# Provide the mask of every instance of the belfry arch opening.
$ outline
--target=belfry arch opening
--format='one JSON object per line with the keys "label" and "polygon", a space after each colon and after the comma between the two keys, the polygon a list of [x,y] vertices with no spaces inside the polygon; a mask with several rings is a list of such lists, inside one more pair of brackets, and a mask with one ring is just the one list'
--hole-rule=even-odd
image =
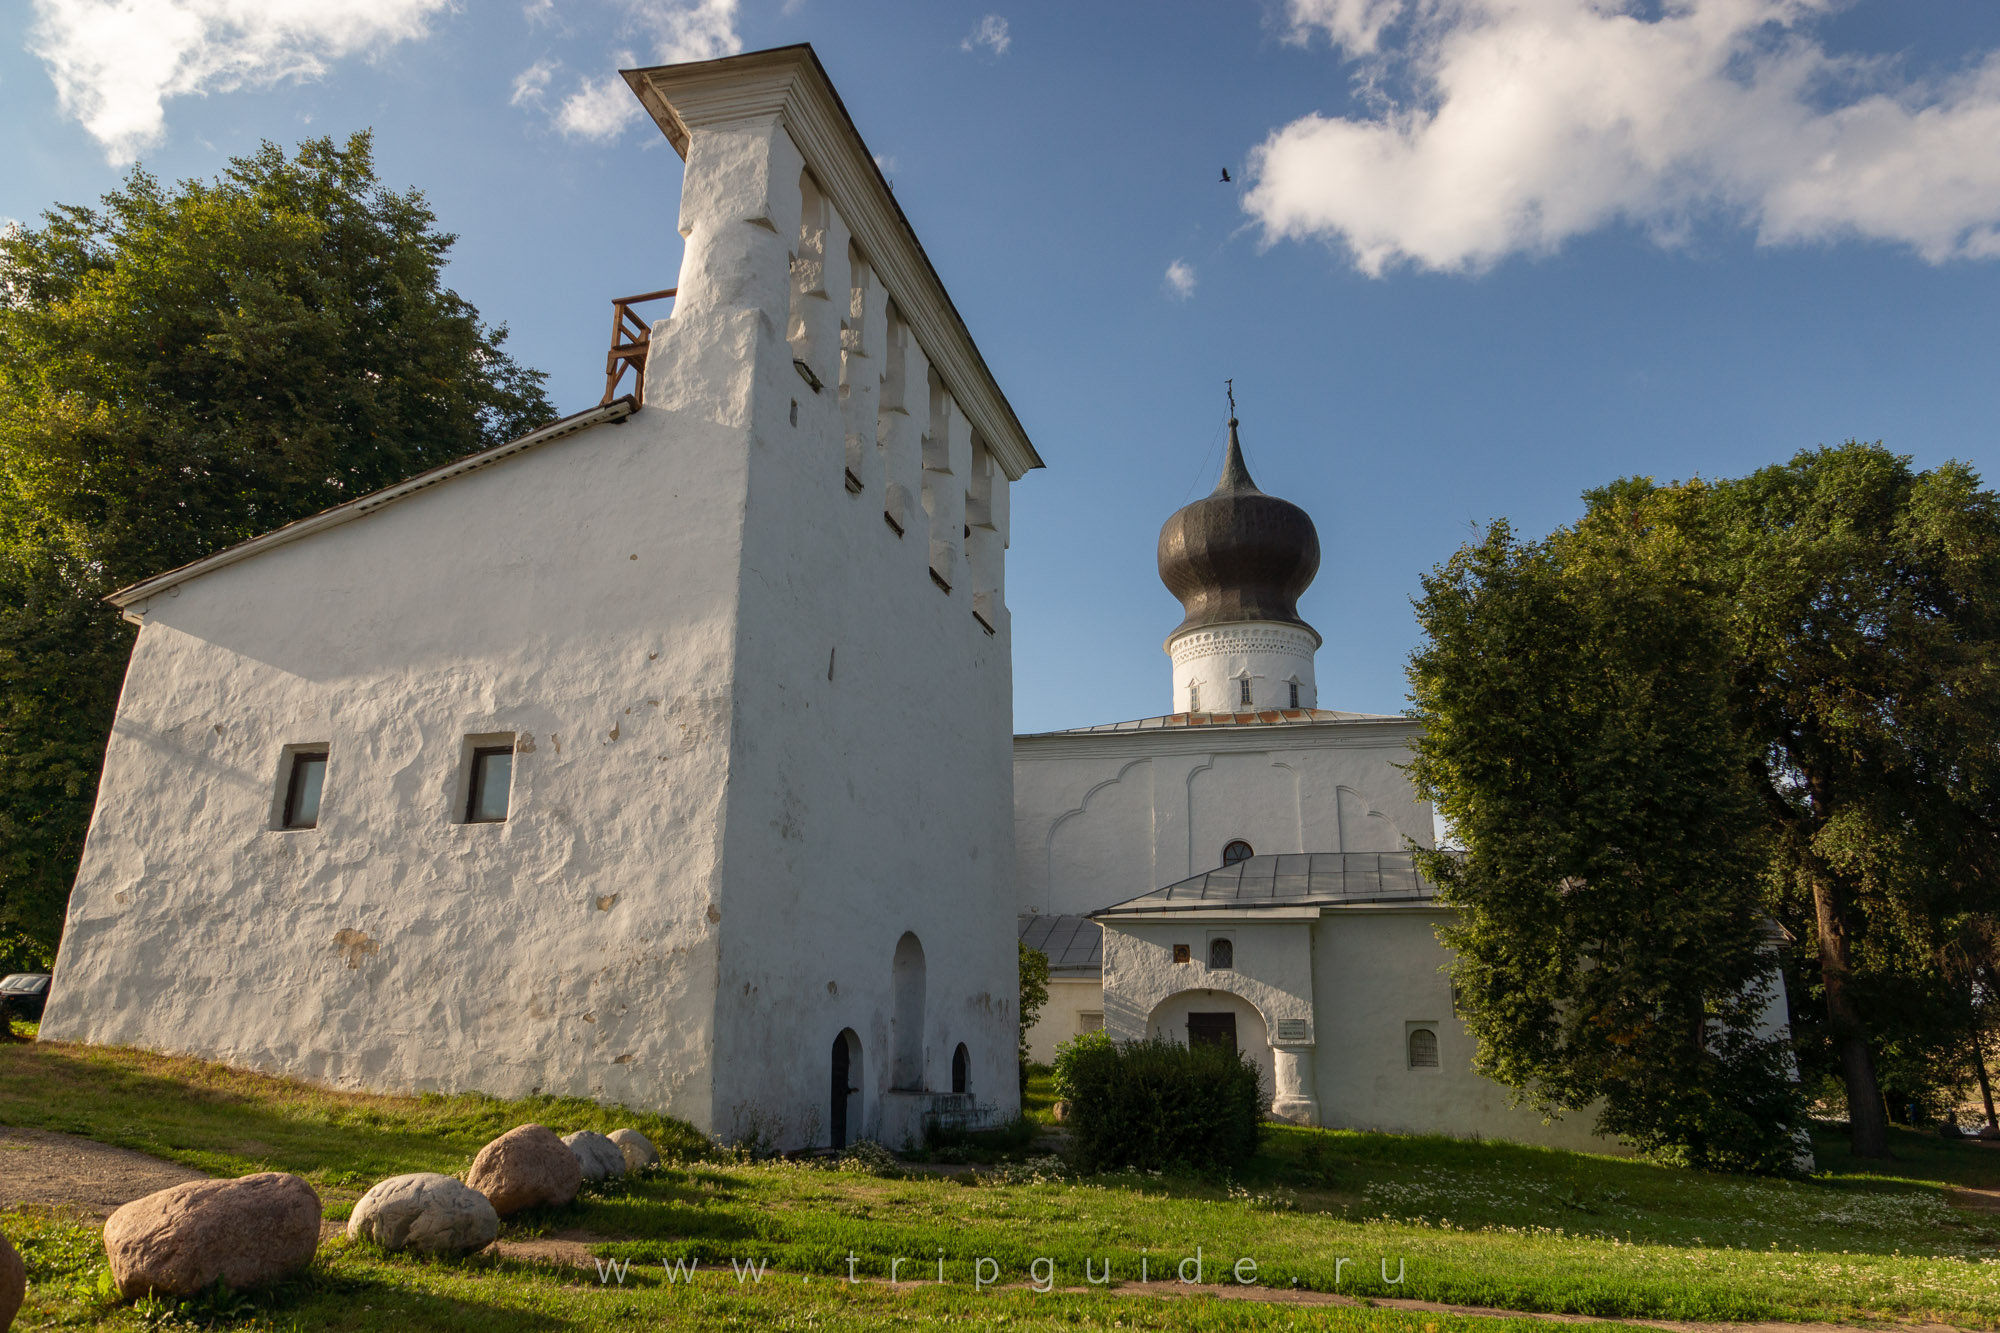
{"label": "belfry arch opening", "polygon": [[915,933],[905,932],[897,943],[892,964],[893,1005],[891,1086],[900,1090],[918,1090],[924,1086],[924,1032],[927,978],[924,950]]}

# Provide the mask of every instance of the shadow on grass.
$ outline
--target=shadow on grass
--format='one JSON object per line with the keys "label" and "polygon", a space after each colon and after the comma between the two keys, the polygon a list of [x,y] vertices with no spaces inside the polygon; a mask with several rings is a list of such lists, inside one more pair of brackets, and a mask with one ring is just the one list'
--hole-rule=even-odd
{"label": "shadow on grass", "polygon": [[339,1091],[194,1060],[123,1049],[40,1042],[0,1047],[0,1123],[73,1134],[154,1154],[223,1176],[274,1168],[307,1175],[324,1184],[364,1186],[389,1175],[418,1170],[461,1172],[481,1145],[516,1125],[538,1121],[560,1131],[637,1126],[671,1159],[701,1155],[709,1145],[692,1127],[664,1117],[570,1098],[538,1097],[508,1101],[480,1094],[393,1096]]}

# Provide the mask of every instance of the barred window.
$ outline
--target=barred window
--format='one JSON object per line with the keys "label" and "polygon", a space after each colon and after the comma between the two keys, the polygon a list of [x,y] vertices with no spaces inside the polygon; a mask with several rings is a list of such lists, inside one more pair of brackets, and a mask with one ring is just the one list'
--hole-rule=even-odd
{"label": "barred window", "polygon": [[1410,1069],[1434,1069],[1439,1067],[1439,1049],[1435,1032],[1428,1028],[1417,1028],[1410,1031],[1408,1038],[1408,1064]]}

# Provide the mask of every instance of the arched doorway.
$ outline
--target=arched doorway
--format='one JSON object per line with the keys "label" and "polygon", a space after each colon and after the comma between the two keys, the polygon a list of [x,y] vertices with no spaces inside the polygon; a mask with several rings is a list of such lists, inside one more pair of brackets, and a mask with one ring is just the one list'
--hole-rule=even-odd
{"label": "arched doorway", "polygon": [[831,1055],[830,1106],[830,1145],[837,1149],[847,1146],[851,1127],[859,1130],[861,1095],[861,1043],[852,1029],[845,1029],[834,1038]]}
{"label": "arched doorway", "polygon": [[905,932],[899,940],[894,953],[892,972],[894,1011],[891,1086],[900,1090],[920,1090],[924,1085],[924,1032],[927,978],[924,951],[915,933]]}
{"label": "arched doorway", "polygon": [[970,1060],[967,1046],[963,1043],[959,1043],[954,1052],[952,1066],[952,1085],[951,1090],[953,1094],[964,1094],[969,1092]]}
{"label": "arched doorway", "polygon": [[1248,1058],[1259,1070],[1267,1098],[1276,1088],[1275,1060],[1264,1017],[1254,1005],[1239,995],[1218,988],[1181,991],[1162,1000],[1148,1017],[1147,1035],[1166,1038],[1183,1044],[1206,1042],[1222,1045]]}

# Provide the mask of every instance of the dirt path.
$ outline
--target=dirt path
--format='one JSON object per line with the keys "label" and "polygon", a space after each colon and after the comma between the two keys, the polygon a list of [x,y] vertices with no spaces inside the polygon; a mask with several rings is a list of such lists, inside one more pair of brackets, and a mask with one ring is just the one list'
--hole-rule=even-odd
{"label": "dirt path", "polygon": [[24,1204],[65,1205],[81,1208],[102,1218],[129,1201],[180,1183],[208,1178],[204,1173],[144,1154],[64,1134],[0,1126],[0,1208]]}
{"label": "dirt path", "polygon": [[[1772,1321],[1700,1322],[1526,1311],[1391,1298],[1361,1298],[1330,1293],[1234,1284],[1124,1281],[1114,1286],[1060,1286],[1053,1290],[1067,1294],[1106,1294],[1119,1297],[1170,1300],[1202,1298],[1302,1307],[1365,1307],[1420,1313],[1531,1320],[1561,1325],[1604,1325],[1661,1330],[1667,1333],[1853,1333],[1858,1329],[1892,1328],[1897,1333],[1962,1333],[1953,1326],[1921,1323],[1853,1324]],[[598,1282],[606,1281],[599,1261],[590,1253],[593,1246],[616,1242],[618,1238],[571,1231],[532,1241],[495,1243],[489,1252],[509,1258],[580,1269]],[[847,1283],[837,1275],[811,1275],[766,1270],[763,1282],[819,1282],[838,1288]],[[707,1275],[734,1276],[728,1264],[702,1264],[698,1271]],[[1019,1282],[1007,1282],[989,1288],[996,1291],[1040,1290]],[[860,1282],[875,1287],[890,1286],[884,1279],[860,1278]],[[927,1284],[906,1279],[900,1286],[917,1291]],[[632,1262],[644,1271],[652,1266],[636,1260]]]}

